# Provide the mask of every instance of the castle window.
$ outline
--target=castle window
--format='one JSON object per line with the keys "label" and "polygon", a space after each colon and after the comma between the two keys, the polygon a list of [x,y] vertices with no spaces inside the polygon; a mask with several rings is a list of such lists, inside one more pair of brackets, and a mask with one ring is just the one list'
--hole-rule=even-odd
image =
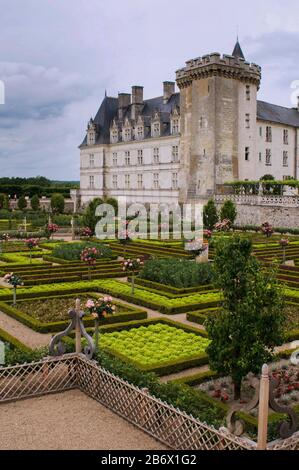
{"label": "castle window", "polygon": [[144,137],[144,130],[143,126],[138,126],[137,129],[137,138],[138,140],[142,140]]}
{"label": "castle window", "polygon": [[159,164],[159,148],[154,148],[153,154],[154,160],[154,164]]}
{"label": "castle window", "polygon": [[112,143],[117,143],[118,141],[118,131],[117,129],[113,129],[111,133],[111,139]]}
{"label": "castle window", "polygon": [[172,189],[178,189],[178,174],[176,173],[172,173]]}
{"label": "castle window", "polygon": [[143,150],[138,150],[138,165],[143,165]]}
{"label": "castle window", "polygon": [[250,153],[250,149],[249,147],[245,147],[245,161],[249,161]]}
{"label": "castle window", "polygon": [[267,126],[266,129],[266,142],[270,142],[268,143],[272,142],[272,128],[271,126]]}
{"label": "castle window", "polygon": [[251,97],[251,92],[250,85],[246,85],[246,100],[249,101],[250,101]]}
{"label": "castle window", "polygon": [[129,128],[125,128],[124,133],[124,140],[127,141],[131,140],[131,129]]}
{"label": "castle window", "polygon": [[289,133],[287,129],[286,128],[283,132],[283,143],[286,145],[290,144],[289,143]]}
{"label": "castle window", "polygon": [[125,165],[128,166],[131,164],[130,153],[130,151],[125,151]]}
{"label": "castle window", "polygon": [[115,151],[113,154],[113,166],[117,166],[118,163],[117,158],[117,154]]}
{"label": "castle window", "polygon": [[200,129],[204,128],[203,127],[204,121],[203,117],[200,117]]}
{"label": "castle window", "polygon": [[118,177],[117,175],[113,175],[113,188],[116,189],[118,188]]}
{"label": "castle window", "polygon": [[172,134],[178,134],[179,132],[179,119],[177,118],[172,120]]}
{"label": "castle window", "polygon": [[263,134],[263,130],[262,127],[259,127],[259,134],[261,138]]}
{"label": "castle window", "polygon": [[262,162],[262,152],[259,152],[259,162]]}
{"label": "castle window", "polygon": [[266,149],[266,165],[268,166],[272,166],[271,156],[272,157],[271,149]]}
{"label": "castle window", "polygon": [[288,167],[288,151],[283,151],[283,165],[284,167]]}
{"label": "castle window", "polygon": [[88,132],[87,141],[88,145],[95,145],[95,133],[94,131],[90,131]]}
{"label": "castle window", "polygon": [[138,174],[137,177],[137,185],[138,189],[143,189],[143,174]]}
{"label": "castle window", "polygon": [[245,117],[246,128],[249,129],[250,127],[250,114],[246,114]]}
{"label": "castle window", "polygon": [[154,189],[159,189],[159,173],[154,173],[153,176]]}
{"label": "castle window", "polygon": [[154,123],[152,127],[152,136],[155,137],[159,137],[160,135],[160,123]]}
{"label": "castle window", "polygon": [[94,154],[90,154],[89,157],[89,164],[90,168],[94,168],[95,159],[94,158]]}
{"label": "castle window", "polygon": [[179,153],[178,146],[173,146],[172,149],[172,162],[175,163],[179,162]]}
{"label": "castle window", "polygon": [[130,189],[130,174],[126,174],[125,177],[125,187],[126,189]]}
{"label": "castle window", "polygon": [[94,176],[90,175],[92,176],[89,176],[89,187],[90,189],[94,189]]}

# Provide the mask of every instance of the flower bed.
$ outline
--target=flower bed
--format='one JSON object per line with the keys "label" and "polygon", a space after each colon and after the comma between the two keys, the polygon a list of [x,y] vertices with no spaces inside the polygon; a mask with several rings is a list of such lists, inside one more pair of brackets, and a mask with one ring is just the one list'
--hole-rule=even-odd
{"label": "flower bed", "polygon": [[[83,302],[90,298],[98,298],[93,294],[80,294],[76,296],[45,297],[41,297],[34,300],[26,301],[18,301],[16,308],[7,302],[0,302],[0,309],[8,315],[16,319],[36,331],[44,333],[62,331],[69,323],[68,311],[74,308],[76,297],[80,297]],[[135,320],[147,319],[147,313],[140,309],[131,307],[118,302],[116,304],[116,311],[113,316],[108,315],[103,321],[104,324],[110,324]],[[83,323],[87,326],[94,326],[94,319],[90,316],[86,316]]]}
{"label": "flower bed", "polygon": [[207,357],[205,350],[209,343],[209,339],[203,336],[199,332],[186,328],[180,328],[180,325],[172,322],[155,321],[146,323],[142,326],[103,334],[100,335],[100,347],[106,351],[122,359],[134,364],[138,369],[149,371],[153,371],[161,375],[184,369],[193,366],[203,364],[207,362]]}

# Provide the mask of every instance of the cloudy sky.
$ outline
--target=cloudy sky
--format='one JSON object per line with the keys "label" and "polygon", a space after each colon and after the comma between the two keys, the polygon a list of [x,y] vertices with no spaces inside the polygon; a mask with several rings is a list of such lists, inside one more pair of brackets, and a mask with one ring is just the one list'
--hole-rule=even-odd
{"label": "cloudy sky", "polygon": [[204,1],[198,0],[87,0],[0,0],[0,79],[6,84],[6,105],[0,105],[0,176],[29,176],[42,175],[55,179],[79,180],[79,155],[78,146],[83,138],[88,118],[96,113],[106,89],[109,95],[114,97],[119,92],[129,92],[131,85],[143,85],[146,98],[161,95],[163,80],[174,80],[176,70],[182,66],[186,60],[211,52],[232,53],[238,28],[240,41],[247,59],[263,66],[263,79],[259,99],[290,107],[291,83],[299,79],[298,60],[299,32],[299,0],[249,0]]}

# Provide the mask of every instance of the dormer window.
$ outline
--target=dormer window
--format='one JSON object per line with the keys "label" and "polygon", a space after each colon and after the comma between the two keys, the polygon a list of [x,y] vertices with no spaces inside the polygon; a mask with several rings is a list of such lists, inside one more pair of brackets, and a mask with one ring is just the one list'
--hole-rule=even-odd
{"label": "dormer window", "polygon": [[125,128],[123,131],[123,140],[126,141],[130,141],[131,139],[131,135],[132,133],[131,128]]}
{"label": "dormer window", "polygon": [[143,140],[144,138],[144,127],[142,126],[137,126],[137,130],[136,135],[137,140]]}
{"label": "dormer window", "polygon": [[172,128],[171,133],[174,135],[179,134],[180,131],[179,118],[174,118],[173,120],[172,118],[171,125]]}
{"label": "dormer window", "polygon": [[160,137],[160,124],[159,122],[155,122],[154,124],[153,122],[152,129],[152,137]]}
{"label": "dormer window", "polygon": [[118,130],[116,129],[112,129],[111,134],[111,142],[113,143],[117,143],[119,138],[118,135]]}
{"label": "dormer window", "polygon": [[96,126],[93,120],[91,119],[90,118],[87,129],[87,145],[95,145],[96,141]]}

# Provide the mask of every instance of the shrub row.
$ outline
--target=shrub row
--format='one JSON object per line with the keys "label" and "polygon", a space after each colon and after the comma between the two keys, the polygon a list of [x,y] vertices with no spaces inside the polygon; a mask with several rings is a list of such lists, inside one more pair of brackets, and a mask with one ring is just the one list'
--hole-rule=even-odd
{"label": "shrub row", "polygon": [[198,292],[203,291],[207,291],[212,290],[214,289],[212,285],[207,285],[188,288],[180,288],[172,287],[172,286],[152,281],[138,277],[136,277],[135,280],[135,284],[144,287],[148,287],[164,293],[168,293],[175,294],[178,296],[180,296],[184,294],[189,294]]}

